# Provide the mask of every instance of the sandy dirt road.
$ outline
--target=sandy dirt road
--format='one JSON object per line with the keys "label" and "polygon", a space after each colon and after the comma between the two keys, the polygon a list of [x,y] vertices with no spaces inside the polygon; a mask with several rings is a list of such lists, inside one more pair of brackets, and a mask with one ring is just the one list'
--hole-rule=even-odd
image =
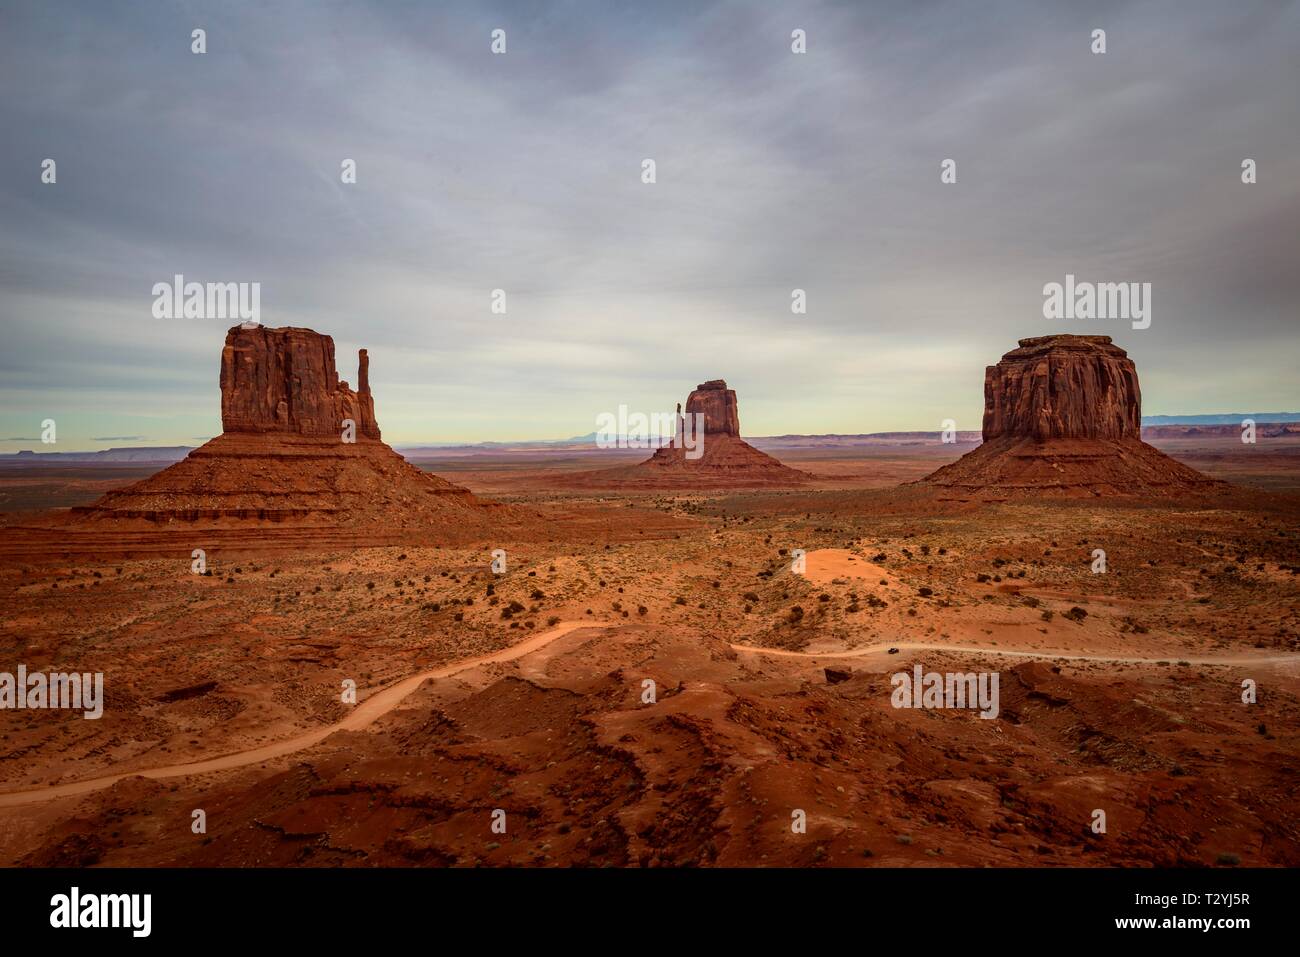
{"label": "sandy dirt road", "polygon": [[[618,627],[618,622],[580,621],[562,622],[554,628],[492,654],[462,660],[434,669],[423,671],[371,694],[340,722],[253,749],[226,754],[199,761],[138,769],[42,788],[0,793],[0,808],[16,807],[90,793],[132,776],[161,779],[231,770],[275,759],[315,746],[336,732],[362,730],[396,707],[426,680],[447,678],[481,666],[520,659],[535,653],[560,638],[583,629]],[[1300,664],[1300,656],[1231,656],[1207,658],[1172,655],[1156,658],[1082,655],[1051,651],[1015,651],[995,648],[921,643],[884,644],[838,652],[805,652],[771,649],[733,643],[729,646],[739,653],[782,658],[841,660],[886,654],[891,647],[901,650],[929,650],[960,654],[973,654],[1044,660],[1065,660],[1124,664],[1154,664],[1176,660],[1205,665]]]}
{"label": "sandy dirt road", "polygon": [[230,770],[274,759],[312,747],[338,731],[360,731],[396,707],[426,680],[450,677],[480,666],[511,661],[533,653],[554,641],[580,629],[608,627],[613,623],[584,621],[570,621],[492,654],[466,659],[413,675],[378,691],[361,701],[349,715],[340,722],[250,750],[236,752],[198,761],[130,771],[36,789],[0,793],[0,808],[20,806],[93,792],[132,776],[161,779]]}
{"label": "sandy dirt road", "polygon": [[1021,651],[978,646],[901,642],[852,649],[845,651],[828,651],[808,652],[765,648],[735,643],[731,643],[730,648],[742,653],[787,658],[816,659],[839,659],[866,657],[886,653],[891,647],[900,650],[930,650],[961,654],[974,654],[1011,657],[1049,661],[1065,660],[1119,664],[1154,664],[1182,661],[1195,665],[1232,665],[1285,664],[1300,665],[1300,655],[1295,654],[1275,656],[1243,655],[1216,657],[1188,657],[1181,654],[1173,653],[1159,657],[1126,657],[1095,655],[1081,655],[1049,650]]}

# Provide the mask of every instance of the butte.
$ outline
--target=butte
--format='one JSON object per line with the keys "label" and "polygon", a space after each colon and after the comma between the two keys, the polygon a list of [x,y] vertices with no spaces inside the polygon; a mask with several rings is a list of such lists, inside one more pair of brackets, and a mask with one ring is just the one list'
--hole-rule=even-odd
{"label": "butte", "polygon": [[688,397],[684,410],[688,414],[702,414],[699,456],[686,448],[680,435],[669,445],[656,449],[650,458],[636,465],[585,473],[574,477],[575,484],[654,489],[691,489],[786,487],[802,485],[813,477],[809,474],[789,467],[744,441],[740,435],[736,392],[719,379],[701,383]]}
{"label": "butte", "polygon": [[982,445],[919,482],[950,491],[957,498],[977,498],[1043,495],[1064,497],[1181,495],[1220,489],[1224,486],[1141,441],[1141,397],[1135,365],[1124,350],[1112,343],[1111,337],[1063,334],[1019,340],[1019,346],[986,370]]}
{"label": "butte", "polygon": [[337,374],[333,339],[306,328],[236,327],[227,332],[219,373],[223,433],[192,452],[185,459],[142,481],[107,494],[93,505],[72,510],[79,524],[112,524],[130,528],[257,529],[273,536],[275,529],[375,531],[378,540],[422,540],[425,532],[442,541],[475,536],[497,530],[499,521],[519,521],[518,509],[479,501],[470,491],[411,465],[382,441],[369,384],[368,355],[360,349],[357,391]]}

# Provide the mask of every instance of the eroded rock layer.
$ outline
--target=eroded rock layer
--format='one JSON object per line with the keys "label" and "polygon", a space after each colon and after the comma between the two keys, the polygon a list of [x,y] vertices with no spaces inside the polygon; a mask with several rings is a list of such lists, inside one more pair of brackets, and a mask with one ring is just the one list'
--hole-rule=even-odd
{"label": "eroded rock layer", "polygon": [[1033,438],[1039,442],[1057,438],[1140,439],[1140,393],[1135,366],[1124,350],[1113,344],[1109,336],[1057,335],[1019,340],[1019,348],[1007,353],[997,365],[986,368],[983,437],[985,441],[1004,436]]}
{"label": "eroded rock layer", "polygon": [[711,380],[699,385],[688,397],[685,410],[688,415],[698,413],[704,415],[703,424],[705,433],[711,436],[724,436],[739,437],[738,406],[735,391],[727,388],[725,380]]}
{"label": "eroded rock layer", "polygon": [[223,520],[297,521],[352,525],[381,521],[399,527],[418,525],[451,511],[470,519],[487,508],[469,491],[412,465],[382,442],[366,439],[347,444],[336,438],[232,432],[214,438],[180,462],[129,487],[111,492],[81,512],[89,516],[161,522]]}
{"label": "eroded rock layer", "polygon": [[223,433],[288,433],[307,436],[340,437],[346,420],[354,423],[356,435],[380,440],[368,378],[368,356],[366,350],[359,350],[358,391],[354,391],[338,377],[332,338],[304,328],[268,328],[260,325],[249,328],[240,326],[230,329],[223,349],[220,378]]}
{"label": "eroded rock layer", "polygon": [[84,520],[159,524],[188,523],[262,523],[402,529],[430,527],[449,534],[490,527],[493,521],[519,519],[516,509],[481,502],[467,490],[412,465],[381,441],[369,385],[367,352],[360,350],[359,392],[337,377],[332,339],[306,328],[230,328],[222,354],[220,381],[224,433],[191,452],[187,458],[131,486],[110,492],[92,506],[73,510]]}
{"label": "eroded rock layer", "polygon": [[1048,494],[1069,497],[1203,491],[1221,485],[1141,441],[1141,396],[1134,362],[1106,336],[1060,335],[1019,340],[1019,346],[986,370],[982,446],[926,477],[922,482],[951,489],[959,494],[993,497],[1022,494]]}
{"label": "eroded rock layer", "polygon": [[696,435],[697,447],[688,449],[679,424],[677,440],[656,450],[649,459],[636,465],[579,474],[572,477],[569,484],[582,487],[659,488],[722,488],[785,487],[802,484],[812,478],[809,474],[786,466],[773,457],[751,446],[740,437],[736,393],[721,379],[704,382],[688,395],[685,414],[703,414],[702,428]]}

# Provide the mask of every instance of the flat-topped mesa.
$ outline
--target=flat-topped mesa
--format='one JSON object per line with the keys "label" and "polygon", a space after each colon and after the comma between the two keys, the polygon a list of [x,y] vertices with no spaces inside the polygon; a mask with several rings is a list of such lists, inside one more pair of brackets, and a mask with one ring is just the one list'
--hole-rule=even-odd
{"label": "flat-topped mesa", "polygon": [[235,326],[228,331],[222,354],[220,381],[223,432],[228,433],[288,433],[306,436],[339,437],[344,428],[344,420],[353,420],[357,438],[380,439],[368,377],[368,354],[363,348],[359,353],[358,392],[337,376],[333,338],[302,327],[269,328],[260,325],[251,327]]}
{"label": "flat-topped mesa", "polygon": [[[353,541],[392,541],[394,536],[434,537],[447,541],[486,536],[505,523],[532,524],[538,517],[525,509],[482,502],[467,490],[410,463],[381,441],[369,385],[367,351],[359,350],[359,392],[337,377],[332,338],[309,329],[252,327],[230,329],[222,352],[220,378],[223,432],[171,466],[132,485],[110,491],[93,505],[74,508],[74,522],[115,523],[120,527],[175,528],[192,537],[197,526],[214,535],[228,531],[237,539],[253,527],[261,535],[274,524],[291,537],[305,529],[346,531]],[[344,423],[353,421],[355,434]]]}
{"label": "flat-topped mesa", "polygon": [[701,415],[698,427],[694,419],[679,420],[677,434],[672,443],[658,448],[649,459],[637,465],[597,471],[574,477],[573,484],[589,487],[614,486],[650,488],[706,488],[788,486],[801,484],[811,477],[807,474],[790,468],[745,442],[740,436],[737,395],[721,378],[700,383],[689,395],[684,410],[688,416]]}
{"label": "flat-topped mesa", "polygon": [[1005,354],[997,364],[986,368],[983,437],[985,442],[1004,436],[1033,439],[1040,442],[1058,438],[1103,439],[1140,438],[1141,397],[1135,365],[1123,349],[1113,344],[1110,337],[1060,334],[1019,340],[1019,347]]}
{"label": "flat-topped mesa", "polygon": [[1222,486],[1140,440],[1141,397],[1134,362],[1109,337],[1061,334],[1020,340],[1019,346],[986,370],[982,445],[922,479],[920,483],[943,488],[946,496],[1002,499],[1011,496],[1093,496],[1206,493]]}
{"label": "flat-topped mesa", "polygon": [[685,410],[687,414],[700,413],[704,414],[703,425],[704,434],[712,436],[723,435],[739,437],[738,408],[735,390],[728,389],[724,380],[719,379],[700,383],[687,399]]}

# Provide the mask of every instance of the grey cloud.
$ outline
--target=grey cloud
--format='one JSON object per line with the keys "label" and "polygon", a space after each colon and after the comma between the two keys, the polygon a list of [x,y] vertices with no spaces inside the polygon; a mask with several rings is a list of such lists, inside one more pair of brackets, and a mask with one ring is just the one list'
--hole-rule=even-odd
{"label": "grey cloud", "polygon": [[[1300,5],[1263,2],[1108,3],[1077,7],[1023,3],[838,4],[303,3],[171,6],[97,3],[13,6],[1,34],[0,243],[0,403],[17,429],[38,410],[72,403],[96,432],[142,424],[166,443],[213,426],[222,322],[151,319],[149,287],[170,277],[263,283],[263,322],[309,326],[335,336],[344,378],[355,376],[355,349],[369,347],[381,425],[394,441],[564,436],[588,431],[595,412],[616,407],[671,408],[699,380],[722,376],[739,389],[746,430],[755,433],[928,428],[944,417],[978,421],[983,368],[1025,336],[1054,331],[1108,332],[1137,358],[1149,412],[1211,412],[1233,407],[1297,407],[1294,263],[1300,260]],[[1065,275],[1154,283],[1155,321],[1143,334],[1100,322],[1051,329],[1041,315],[1041,287]],[[175,410],[171,425],[122,420],[162,409]],[[491,56],[488,32],[506,28],[510,53]],[[1092,27],[1108,29],[1108,53],[1087,52]],[[1242,157],[1259,161],[1259,184],[1239,183]],[[789,53],[790,29],[808,30],[809,54]],[[58,159],[58,185],[39,183],[39,161]],[[957,159],[958,184],[939,185],[939,161]],[[789,313],[793,287],[808,290],[809,315]],[[189,53],[189,31],[207,28],[209,53]],[[507,316],[487,312],[491,289],[508,292]],[[358,161],[358,184],[338,182],[343,158]],[[658,184],[639,183],[640,161],[657,160]]]}

